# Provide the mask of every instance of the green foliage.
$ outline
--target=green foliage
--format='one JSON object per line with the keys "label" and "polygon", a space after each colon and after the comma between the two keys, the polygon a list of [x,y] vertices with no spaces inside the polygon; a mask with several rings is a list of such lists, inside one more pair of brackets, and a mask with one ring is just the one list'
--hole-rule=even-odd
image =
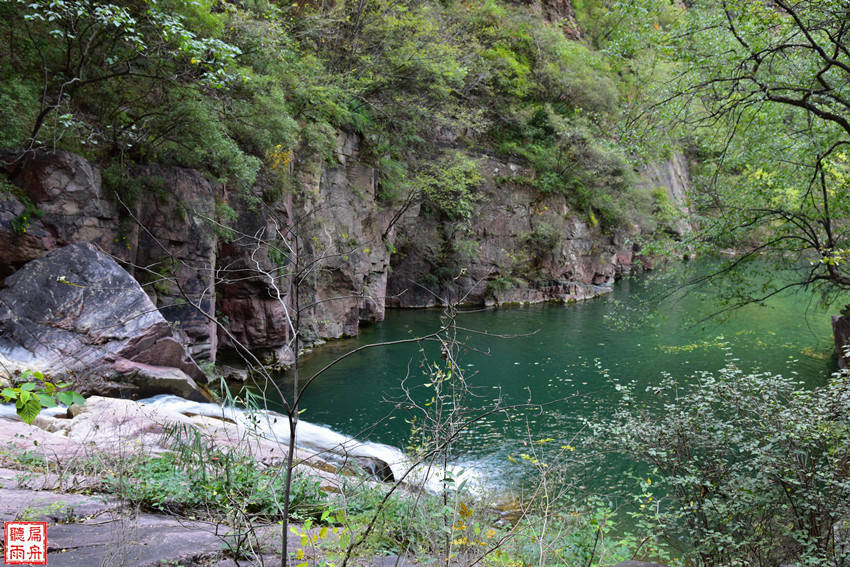
{"label": "green foliage", "polygon": [[242,151],[234,139],[229,135],[225,124],[220,121],[217,110],[210,100],[203,97],[188,97],[177,103],[164,115],[163,120],[176,125],[168,139],[163,140],[156,149],[157,155],[181,165],[194,167],[211,173],[219,182],[246,191],[254,184],[260,165],[260,158],[249,155]]}
{"label": "green foliage", "polygon": [[16,76],[11,69],[3,69],[0,61],[0,75],[7,79],[0,82],[0,113],[5,117],[0,126],[0,148],[15,148],[23,146],[28,138],[32,122],[35,117],[37,109],[35,102],[38,98],[38,91],[36,83],[23,77]]}
{"label": "green foliage", "polygon": [[[262,5],[245,5],[218,12],[211,3],[166,2],[144,13],[133,7],[79,0],[28,4],[22,12],[12,0],[5,0],[3,7],[18,17],[8,20],[9,31],[28,26],[47,49],[44,65],[57,76],[41,106],[66,121],[11,129],[7,137],[19,146],[26,130],[36,131],[37,143],[60,137],[63,128],[89,145],[105,142],[139,159],[162,159],[204,169],[239,188],[252,184],[260,164],[274,147],[299,147],[330,159],[339,127],[347,127],[367,137],[366,153],[379,165],[384,196],[404,194],[404,186],[429,183],[434,174],[421,164],[424,148],[434,149],[435,135],[440,129],[498,134],[509,129],[517,145],[538,144],[529,154],[542,180],[553,168],[541,156],[564,142],[555,138],[560,125],[528,124],[538,112],[556,105],[564,116],[582,115],[592,137],[601,137],[600,126],[613,118],[618,92],[604,58],[581,43],[566,39],[558,27],[542,23],[525,9],[506,10],[493,1],[462,5],[377,2],[364,6],[346,3],[302,12]],[[0,98],[12,104],[34,95],[41,76],[34,43],[22,42],[7,58],[10,65]],[[80,69],[70,88],[60,81],[62,38],[68,36],[75,12],[84,13],[92,30],[110,37],[94,54],[71,47],[72,66]],[[573,192],[572,178],[554,179],[550,174],[540,187]],[[143,66],[158,69],[155,77],[132,71]],[[130,88],[151,94],[133,100],[126,95]],[[595,163],[577,163],[576,168],[593,172]],[[528,126],[545,134],[537,141]],[[53,130],[38,139],[40,127]]]}
{"label": "green foliage", "polygon": [[10,198],[18,201],[25,209],[12,219],[10,223],[12,229],[19,235],[27,232],[27,228],[34,219],[42,217],[44,213],[36,205],[27,193],[12,183],[9,179],[4,176],[0,176],[0,198]]}
{"label": "green foliage", "polygon": [[59,147],[77,151],[109,168],[116,162],[126,172],[135,164],[158,162],[194,167],[255,201],[249,188],[259,180],[269,201],[300,187],[280,158],[307,170],[334,159],[340,130],[361,136],[360,159],[378,169],[380,198],[389,203],[419,192],[449,220],[468,219],[473,210],[479,165],[468,156],[495,148],[504,158],[526,161],[535,173],[527,180],[541,192],[563,192],[574,209],[606,230],[634,220],[636,214],[648,213],[651,204],[635,196],[632,170],[616,133],[621,99],[631,86],[619,77],[619,60],[566,37],[558,25],[543,22],[531,9],[512,5],[508,10],[496,0],[462,2],[352,2],[282,5],[262,1],[222,6],[210,1],[167,0],[154,6],[81,0],[39,1],[0,0],[0,27],[10,42],[8,50],[0,51],[0,108],[16,109],[0,129],[0,139],[6,147]]}
{"label": "green foliage", "polygon": [[654,396],[653,401],[638,404],[630,387],[621,385],[622,401],[615,415],[597,426],[608,446],[650,466],[650,477],[641,480],[636,499],[635,521],[651,537],[662,538],[701,565],[773,565],[791,563],[801,565],[845,565],[850,559],[850,551],[842,543],[848,535],[846,520],[850,511],[850,476],[846,464],[850,458],[850,428],[847,421],[848,375],[841,372],[829,385],[815,390],[803,390],[791,379],[763,373],[745,373],[731,363],[717,373],[701,372],[685,386],[669,377],[648,389]]}
{"label": "green foliage", "polygon": [[[844,28],[847,18],[845,4],[818,0],[733,2],[695,1],[682,6],[659,0],[631,2],[585,0],[577,8],[598,44],[615,56],[634,79],[632,88],[643,96],[633,104],[619,138],[647,158],[657,156],[664,139],[682,139],[695,163],[693,204],[699,213],[698,230],[685,244],[699,255],[723,249],[756,250],[771,257],[778,267],[787,267],[787,258],[797,259],[795,285],[818,288],[828,301],[850,286],[845,250],[849,250],[847,223],[850,213],[847,196],[846,147],[850,140],[850,54]],[[751,293],[749,301],[763,300],[767,294]]]}
{"label": "green foliage", "polygon": [[[280,510],[277,500],[284,492],[285,479],[276,469],[260,467],[250,454],[214,446],[197,431],[178,427],[171,431],[173,452],[157,457],[138,461],[122,476],[111,476],[107,479],[113,490],[133,502],[161,511],[188,512],[205,509],[215,517],[232,515],[230,511],[237,509],[240,516],[258,520],[274,520],[279,518]],[[327,497],[319,490],[319,482],[313,477],[296,473],[292,481],[290,497],[290,512],[293,518],[319,517]]]}
{"label": "green foliage", "polygon": [[521,278],[513,276],[499,275],[487,281],[487,287],[490,292],[500,292],[515,288],[519,288],[527,286],[527,282]]}
{"label": "green foliage", "polygon": [[25,206],[24,211],[11,220],[10,224],[14,231],[20,235],[26,233],[28,227],[34,218],[38,218],[44,215],[42,210],[36,207],[34,203],[26,195],[20,196],[19,192],[15,192],[17,197]]}
{"label": "green foliage", "polygon": [[26,370],[21,376],[21,382],[14,386],[3,388],[0,392],[0,397],[6,402],[14,402],[17,414],[21,420],[28,424],[33,423],[43,407],[56,407],[59,401],[69,407],[73,404],[83,405],[85,400],[79,393],[67,390],[72,384],[67,382],[55,384],[39,371]]}
{"label": "green foliage", "polygon": [[562,105],[546,103],[538,106],[527,106],[510,115],[511,121],[498,132],[502,140],[499,147],[502,152],[524,158],[530,162],[536,172],[532,184],[543,193],[565,193],[571,206],[589,218],[600,217],[604,229],[614,228],[633,218],[636,212],[645,209],[644,199],[635,188],[634,175],[620,147],[598,138],[599,134],[592,120],[577,110],[569,110]]}
{"label": "green foliage", "polygon": [[528,247],[533,257],[543,257],[547,255],[551,255],[561,239],[561,235],[558,231],[555,226],[545,221],[540,221],[535,224],[531,232],[526,235],[524,239],[526,248]]}
{"label": "green foliage", "polygon": [[593,498],[577,505],[569,502],[561,502],[544,516],[534,512],[521,519],[515,529],[527,537],[519,537],[510,542],[505,550],[513,560],[525,565],[612,565],[633,558],[637,543],[632,536],[622,535],[622,526],[617,525],[615,511],[599,498]]}
{"label": "green foliage", "polygon": [[459,238],[453,242],[453,250],[455,254],[462,258],[469,259],[475,259],[480,255],[481,247],[481,243],[476,240]]}
{"label": "green foliage", "polygon": [[420,553],[430,553],[440,534],[434,532],[439,529],[435,524],[442,510],[439,499],[432,495],[425,495],[418,499],[403,493],[394,493],[383,502],[389,487],[358,485],[343,487],[342,492],[345,496],[332,500],[333,506],[344,512],[342,522],[349,533],[357,534],[376,517],[376,528],[364,544],[364,552],[387,554],[399,554],[407,552]]}
{"label": "green foliage", "polygon": [[438,159],[425,165],[414,182],[428,204],[437,209],[447,216],[449,220],[458,221],[469,221],[472,216],[474,205],[480,198],[474,193],[474,189],[481,179],[478,163],[459,152],[453,151],[445,153]]}

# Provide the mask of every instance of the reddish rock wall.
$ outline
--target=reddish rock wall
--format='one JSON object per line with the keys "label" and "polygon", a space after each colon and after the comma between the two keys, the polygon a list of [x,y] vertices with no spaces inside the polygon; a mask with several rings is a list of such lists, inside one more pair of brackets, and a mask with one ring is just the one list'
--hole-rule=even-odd
{"label": "reddish rock wall", "polygon": [[[136,169],[133,181],[145,194],[134,198],[121,186],[117,192],[104,187],[99,170],[80,156],[65,152],[43,154],[18,162],[7,170],[20,193],[0,195],[0,278],[5,278],[26,262],[68,243],[92,242],[118,260],[137,279],[195,359],[215,359],[217,351],[247,348],[267,361],[288,362],[293,358],[290,341],[299,309],[304,346],[358,333],[361,324],[383,320],[385,307],[424,307],[457,300],[484,305],[501,303],[580,300],[606,292],[617,277],[632,270],[637,228],[608,235],[581,220],[562,195],[537,193],[519,181],[531,174],[521,166],[481,156],[482,177],[475,214],[466,226],[446,222],[416,202],[394,223],[398,206],[379,201],[376,171],[361,161],[359,137],[341,133],[333,163],[324,163],[314,156],[295,156],[295,166],[282,174],[289,177],[290,190],[270,199],[274,184],[260,180],[248,196],[211,182],[192,169],[151,165]],[[688,172],[683,157],[680,164],[662,165],[648,174],[647,188],[679,181]],[[43,214],[25,219],[27,200]],[[671,199],[683,193],[682,187],[670,187]]]}

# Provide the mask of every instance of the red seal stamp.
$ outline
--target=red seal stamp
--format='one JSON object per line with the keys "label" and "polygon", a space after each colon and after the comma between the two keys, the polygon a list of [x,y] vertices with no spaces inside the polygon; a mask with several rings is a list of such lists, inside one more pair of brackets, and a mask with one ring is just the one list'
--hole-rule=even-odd
{"label": "red seal stamp", "polygon": [[7,565],[47,565],[46,522],[4,522],[4,560]]}

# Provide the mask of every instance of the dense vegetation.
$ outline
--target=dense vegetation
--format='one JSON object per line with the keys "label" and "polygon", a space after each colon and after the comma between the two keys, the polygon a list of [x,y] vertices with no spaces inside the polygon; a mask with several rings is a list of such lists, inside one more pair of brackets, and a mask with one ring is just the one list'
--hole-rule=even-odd
{"label": "dense vegetation", "polygon": [[[711,253],[723,248],[748,252],[730,264],[729,268],[743,268],[765,255],[771,257],[774,267],[793,274],[789,283],[778,278],[762,289],[748,288],[745,278],[728,299],[732,306],[763,299],[788,288],[816,288],[830,301],[847,289],[848,209],[847,146],[850,141],[850,105],[848,99],[850,56],[847,24],[850,7],[846,1],[807,0],[750,2],[705,0],[687,3],[687,7],[661,2],[614,3],[616,10],[602,11],[595,36],[610,50],[632,61],[631,68],[647,87],[626,121],[632,131],[644,134],[643,139],[658,141],[671,134],[689,148],[695,173],[694,205],[699,215],[700,229],[687,244],[698,252]],[[641,47],[642,55],[632,56],[636,45]]]}
{"label": "dense vegetation", "polygon": [[718,372],[699,372],[683,384],[668,376],[647,390],[654,396],[647,402],[638,402],[633,388],[623,384],[621,403],[615,414],[596,425],[605,445],[649,466],[649,475],[638,483],[636,521],[646,533],[658,536],[698,565],[848,565],[850,554],[846,541],[850,499],[850,477],[846,471],[850,452],[847,417],[848,373],[842,372],[824,387],[809,392],[792,379],[761,372],[743,372],[732,360]]}
{"label": "dense vegetation", "polygon": [[[282,164],[317,154],[330,159],[339,130],[355,131],[367,143],[366,157],[379,169],[382,198],[403,199],[413,191],[456,200],[449,216],[469,215],[469,174],[475,163],[470,154],[482,151],[529,163],[535,174],[525,181],[544,192],[563,192],[579,213],[613,228],[648,206],[633,196],[633,172],[616,131],[622,94],[633,88],[618,75],[608,59],[585,42],[567,39],[560,22],[546,23],[528,7],[489,0],[470,2],[274,3],[263,0],[240,2],[100,2],[89,0],[3,1],[0,5],[2,48],[0,55],[0,107],[9,118],[0,127],[0,147],[14,150],[56,146],[80,152],[104,166],[112,183],[127,182],[132,163],[161,162],[199,168],[231,188],[246,191],[259,180],[271,197],[289,188]],[[432,182],[435,169],[456,172],[440,180],[440,188]],[[466,151],[445,150],[447,140]]]}
{"label": "dense vegetation", "polygon": [[[68,148],[100,164],[108,184],[131,186],[135,164],[164,163],[193,167],[247,198],[271,200],[299,189],[285,171],[315,155],[331,160],[340,130],[358,134],[380,178],[380,196],[386,203],[405,202],[414,194],[428,197],[449,220],[470,218],[479,174],[475,156],[488,153],[527,164],[534,175],[522,181],[542,193],[562,192],[574,210],[605,230],[642,219],[653,206],[635,190],[634,165],[685,146],[695,166],[699,227],[686,245],[700,253],[728,247],[747,251],[732,268],[766,252],[798,274],[792,286],[822,284],[829,297],[850,287],[846,266],[850,251],[848,171],[850,136],[850,5],[844,0],[696,1],[684,5],[660,0],[574,2],[581,39],[569,19],[547,23],[531,7],[488,0],[337,2],[131,0],[113,4],[91,0],[0,0],[0,148],[12,150],[12,159],[42,148]],[[745,374],[731,366],[717,375],[701,374],[689,390],[664,382],[655,389],[658,407],[636,406],[627,386],[620,412],[595,427],[603,444],[646,463],[664,495],[645,481],[636,528],[645,532],[643,554],[651,558],[677,547],[687,563],[706,565],[847,564],[848,440],[846,374],[820,391],[804,392],[778,376]],[[213,509],[214,514],[245,513],[246,507],[232,505],[251,491],[251,514],[268,521],[281,511],[256,485],[276,487],[279,477],[256,470],[252,462],[221,455],[228,475],[207,479],[211,465],[169,456],[132,465],[130,500],[154,508]],[[594,539],[608,527],[605,505],[580,508],[593,526],[557,515],[557,541],[515,552],[503,562],[600,562]],[[450,506],[429,500],[433,517],[453,515],[441,533],[428,532],[431,516],[409,527],[414,531],[373,543],[379,550],[397,552],[413,540],[423,554],[435,554],[434,539],[464,548],[479,544],[487,510],[475,529],[459,499]],[[295,486],[317,520],[336,506],[308,482]],[[345,513],[385,514],[381,492],[360,491]],[[778,282],[751,291],[744,280],[732,302],[746,302],[779,292]],[[529,534],[547,521],[545,509],[530,514]],[[627,557],[618,540],[607,557]],[[387,532],[410,518],[386,518]],[[386,499],[389,509],[403,509],[405,502]]]}

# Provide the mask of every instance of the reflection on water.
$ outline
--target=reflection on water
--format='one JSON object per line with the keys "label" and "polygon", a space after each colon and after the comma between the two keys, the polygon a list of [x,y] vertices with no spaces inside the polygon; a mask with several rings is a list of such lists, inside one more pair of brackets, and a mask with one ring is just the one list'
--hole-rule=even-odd
{"label": "reflection on water", "polygon": [[[539,439],[551,439],[552,447],[571,447],[583,418],[608,412],[619,398],[614,382],[635,382],[640,392],[666,372],[683,381],[695,370],[717,370],[731,357],[743,369],[758,369],[795,376],[809,386],[823,383],[834,369],[829,314],[817,308],[805,295],[796,294],[774,297],[767,306],[749,306],[734,312],[727,320],[693,323],[707,311],[705,296],[711,289],[669,297],[679,286],[644,276],[620,281],[611,295],[574,305],[538,305],[461,313],[457,323],[468,330],[458,337],[466,344],[459,358],[467,379],[480,397],[471,402],[483,406],[499,394],[507,404],[548,403],[544,411],[514,411],[491,415],[473,424],[454,446],[454,461],[494,470],[505,479],[523,468],[510,460]],[[392,401],[401,395],[401,383],[405,378],[425,396],[418,348],[416,344],[364,350],[321,375],[303,397],[304,419],[353,436],[404,447],[409,443],[411,426]],[[365,329],[359,337],[326,345],[304,359],[302,376],[309,376],[340,354],[360,345],[427,334],[439,327],[440,311],[388,311],[384,322]],[[498,335],[517,335],[513,338],[484,337],[472,330]]]}

